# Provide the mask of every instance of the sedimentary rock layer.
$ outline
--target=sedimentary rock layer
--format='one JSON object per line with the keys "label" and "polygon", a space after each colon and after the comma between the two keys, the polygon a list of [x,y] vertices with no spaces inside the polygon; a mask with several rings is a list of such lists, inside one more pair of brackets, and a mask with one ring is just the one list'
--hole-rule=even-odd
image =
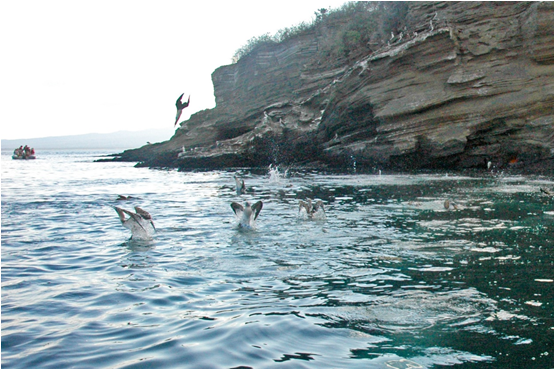
{"label": "sedimentary rock layer", "polygon": [[492,165],[498,167],[518,166],[535,171],[552,172],[554,160],[554,4],[549,2],[415,2],[410,4],[405,26],[394,42],[364,55],[331,59],[320,51],[320,43],[335,30],[314,31],[278,44],[261,47],[235,64],[219,67],[212,75],[217,107],[195,114],[178,129],[170,141],[124,152],[117,159],[139,161],[144,165],[189,168],[204,167],[213,168],[266,165],[270,163],[343,167],[355,161],[359,167],[403,169],[440,168],[460,169]]}

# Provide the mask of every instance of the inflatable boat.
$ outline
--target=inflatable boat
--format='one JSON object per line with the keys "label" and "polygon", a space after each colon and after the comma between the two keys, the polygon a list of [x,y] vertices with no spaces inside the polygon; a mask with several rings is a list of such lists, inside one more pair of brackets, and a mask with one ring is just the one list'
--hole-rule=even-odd
{"label": "inflatable boat", "polygon": [[22,155],[14,155],[16,154],[12,155],[12,159],[17,160],[27,160],[36,159],[36,156],[34,155],[26,155],[28,156]]}

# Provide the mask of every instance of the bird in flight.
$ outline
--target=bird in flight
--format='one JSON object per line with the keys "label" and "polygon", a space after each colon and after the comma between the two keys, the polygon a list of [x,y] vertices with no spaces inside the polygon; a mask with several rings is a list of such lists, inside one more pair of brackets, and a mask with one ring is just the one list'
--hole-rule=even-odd
{"label": "bird in flight", "polygon": [[190,94],[186,103],[183,103],[181,100],[184,95],[184,93],[180,95],[176,102],[176,106],[177,110],[176,118],[174,126],[176,126],[184,108],[188,107],[190,102]]}

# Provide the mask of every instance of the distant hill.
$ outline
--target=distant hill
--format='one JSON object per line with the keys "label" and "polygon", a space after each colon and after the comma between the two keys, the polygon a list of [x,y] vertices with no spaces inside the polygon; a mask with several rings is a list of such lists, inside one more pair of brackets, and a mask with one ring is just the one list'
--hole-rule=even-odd
{"label": "distant hill", "polygon": [[145,145],[149,142],[153,143],[168,140],[173,136],[174,130],[171,128],[167,129],[154,129],[139,131],[120,131],[112,133],[102,134],[95,133],[79,135],[49,137],[37,138],[1,140],[1,148],[4,150],[12,150],[22,145],[27,145],[37,150],[46,149],[129,149],[141,147]]}

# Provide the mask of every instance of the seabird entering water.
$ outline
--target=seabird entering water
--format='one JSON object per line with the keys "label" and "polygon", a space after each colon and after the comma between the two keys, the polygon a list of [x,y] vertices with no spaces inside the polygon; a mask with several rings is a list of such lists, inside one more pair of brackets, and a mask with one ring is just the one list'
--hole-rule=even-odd
{"label": "seabird entering water", "polygon": [[257,218],[263,206],[262,201],[258,201],[252,205],[247,201],[244,206],[235,202],[231,202],[231,207],[236,215],[239,219],[239,227],[244,228],[254,228],[254,222]]}
{"label": "seabird entering water", "polygon": [[[114,208],[118,214],[123,226],[128,229],[132,232],[132,239],[151,239],[156,230],[150,214],[144,210],[136,206],[135,209],[136,213],[117,207]],[[125,218],[127,214],[130,218]]]}
{"label": "seabird entering water", "polygon": [[541,187],[540,190],[543,193],[549,196],[554,196],[554,193],[547,189]]}
{"label": "seabird entering water", "polygon": [[184,93],[181,95],[180,95],[176,102],[176,106],[177,110],[176,118],[174,126],[175,127],[182,113],[183,109],[189,106],[190,100],[190,94],[186,103],[182,103],[182,101],[181,100],[184,94]]}
{"label": "seabird entering water", "polygon": [[458,210],[458,207],[456,203],[454,202],[452,202],[448,199],[447,198],[444,202],[444,206],[446,210]]}
{"label": "seabird entering water", "polygon": [[313,204],[311,199],[307,199],[307,202],[300,200],[299,203],[299,214],[301,215],[306,214],[307,217],[311,219],[325,219],[325,212],[323,202],[320,200],[316,201],[315,205]]}
{"label": "seabird entering water", "polygon": [[127,200],[134,199],[134,197],[130,196],[118,195],[117,201],[118,199],[118,201]]}
{"label": "seabird entering water", "polygon": [[236,189],[237,195],[245,194],[246,193],[246,189],[244,180],[239,178],[235,176],[234,178],[236,183]]}

